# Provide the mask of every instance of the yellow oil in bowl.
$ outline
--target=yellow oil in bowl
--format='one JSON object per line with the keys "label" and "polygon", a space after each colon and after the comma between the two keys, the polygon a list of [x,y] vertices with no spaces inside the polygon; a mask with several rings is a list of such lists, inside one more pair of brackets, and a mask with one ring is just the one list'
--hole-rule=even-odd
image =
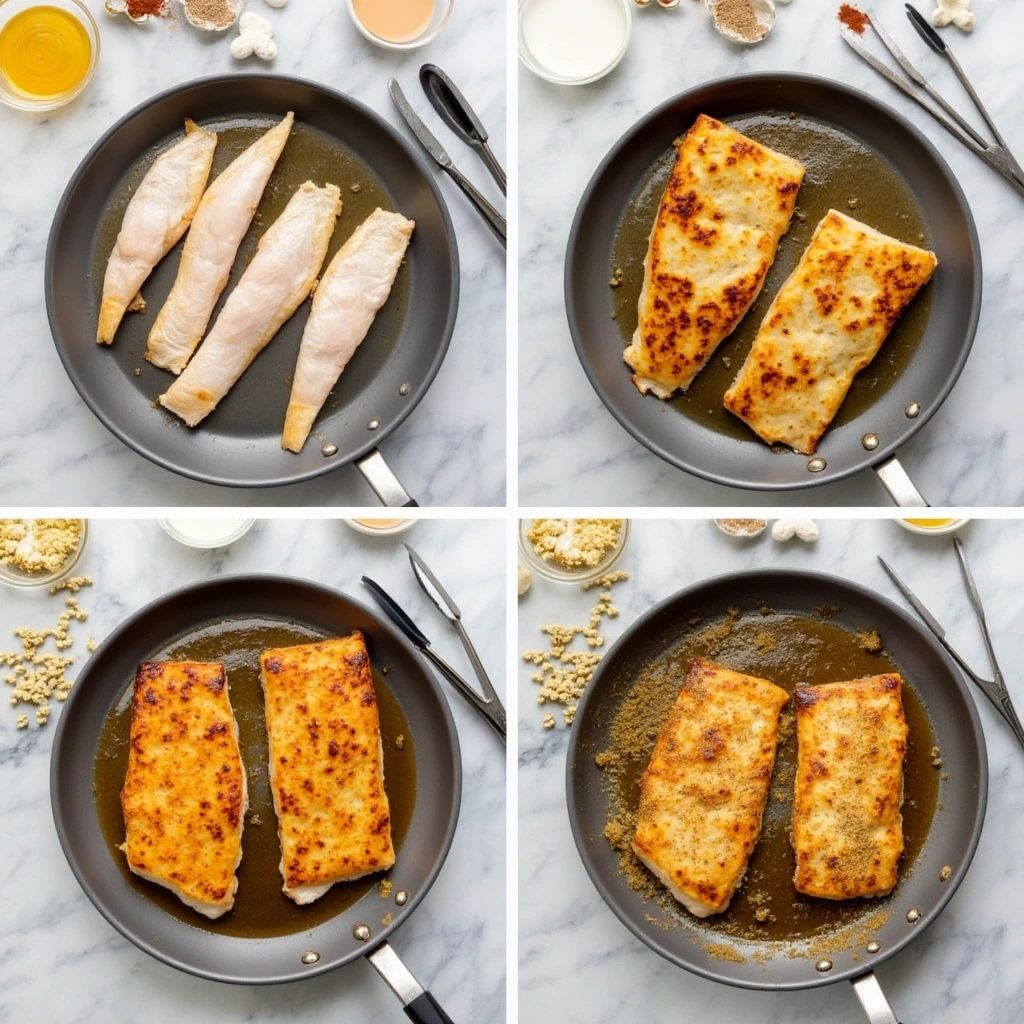
{"label": "yellow oil in bowl", "polygon": [[93,56],[93,43],[84,25],[71,11],[50,5],[39,5],[23,10],[9,19],[0,30],[0,73],[14,92],[30,100],[56,99],[76,90],[89,74]]}
{"label": "yellow oil in bowl", "polygon": [[952,518],[906,518],[904,521],[914,526],[926,529],[940,529],[950,525],[956,521]]}

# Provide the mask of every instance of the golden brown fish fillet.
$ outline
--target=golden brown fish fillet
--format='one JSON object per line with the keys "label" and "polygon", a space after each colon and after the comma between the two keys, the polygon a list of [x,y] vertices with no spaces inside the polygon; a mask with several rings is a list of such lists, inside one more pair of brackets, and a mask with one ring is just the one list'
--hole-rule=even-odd
{"label": "golden brown fish fillet", "polygon": [[904,844],[902,831],[903,767],[908,735],[901,698],[901,677],[894,673],[852,681],[797,688],[795,692],[798,750],[792,835],[796,858],[795,888],[809,896],[838,900],[885,895],[894,888]]}
{"label": "golden brown fish fillet", "polygon": [[679,390],[685,391],[722,341],[731,334],[759,294],[782,236],[787,232],[805,170],[797,160],[763,146],[722,123],[702,114],[683,138],[675,142],[677,157],[651,232],[638,311],[638,326],[623,358],[635,370],[633,380],[639,390],[667,398]]}
{"label": "golden brown fish fillet", "polygon": [[247,787],[223,665],[215,663],[146,662],[139,666],[134,684],[128,769],[121,797],[126,833],[123,849],[131,871],[172,891],[183,902],[208,918],[218,918],[232,908],[237,887],[236,871],[242,856],[241,840],[247,803]]}
{"label": "golden brown fish fillet", "polygon": [[347,637],[263,652],[261,662],[270,755],[270,775],[282,853],[283,892],[299,904],[310,903],[322,896],[333,884],[391,868],[396,860],[391,835],[389,802],[384,786],[382,746],[375,690],[363,635],[357,631]]}
{"label": "golden brown fish fillet", "polygon": [[751,855],[759,837],[777,748],[779,715],[789,696],[769,681],[735,672],[698,658],[692,664],[643,775],[638,819],[632,850],[690,912],[701,918],[724,912],[743,878]]}
{"label": "golden brown fish fillet", "polygon": [[833,209],[820,222],[807,250],[768,310],[744,364],[724,398],[725,407],[747,423],[766,443],[780,442],[803,454],[812,454],[840,408],[857,373],[872,361],[908,304],[931,277],[938,262],[934,254],[881,233]]}

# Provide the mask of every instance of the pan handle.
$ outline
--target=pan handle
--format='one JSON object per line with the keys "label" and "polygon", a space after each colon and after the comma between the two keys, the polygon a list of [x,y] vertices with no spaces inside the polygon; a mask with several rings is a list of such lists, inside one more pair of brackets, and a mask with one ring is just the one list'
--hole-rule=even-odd
{"label": "pan handle", "polygon": [[390,945],[385,942],[367,956],[369,961],[403,1004],[404,1010],[408,1018],[416,1024],[454,1024],[430,992],[425,990],[406,967]]}
{"label": "pan handle", "polygon": [[365,456],[355,461],[355,465],[380,500],[382,504],[388,507],[418,507],[418,503],[410,496],[386,462],[379,450],[375,448]]}
{"label": "pan handle", "polygon": [[919,492],[894,454],[872,468],[896,505],[902,507],[930,507],[929,504]]}
{"label": "pan handle", "polygon": [[852,980],[851,984],[870,1024],[901,1024],[889,1004],[877,978],[872,970]]}

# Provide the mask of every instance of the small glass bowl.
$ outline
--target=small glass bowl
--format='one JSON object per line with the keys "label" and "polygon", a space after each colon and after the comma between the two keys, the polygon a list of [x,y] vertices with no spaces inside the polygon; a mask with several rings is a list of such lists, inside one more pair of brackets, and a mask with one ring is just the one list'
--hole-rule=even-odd
{"label": "small glass bowl", "polygon": [[623,519],[616,544],[606,552],[605,556],[599,564],[593,567],[587,566],[576,569],[565,569],[545,560],[534,549],[527,536],[532,520],[522,518],[519,523],[519,548],[522,559],[531,571],[556,582],[579,584],[592,581],[609,572],[618,561],[626,547],[630,533],[630,520]]}
{"label": "small glass bowl", "polygon": [[353,0],[347,0],[347,9],[355,27],[369,41],[381,47],[397,51],[409,51],[423,46],[435,39],[446,25],[453,11],[454,0],[435,0],[434,12],[429,22],[420,34],[410,39],[399,41],[389,40],[373,33],[363,25],[356,13]]}
{"label": "small glass bowl", "polygon": [[78,520],[81,527],[79,542],[77,548],[58,571],[47,573],[27,573],[7,565],[0,565],[0,582],[16,589],[29,590],[48,588],[58,583],[70,575],[77,565],[85,549],[88,538],[88,520]]}
{"label": "small glass bowl", "polygon": [[17,91],[4,75],[0,73],[0,100],[16,109],[32,112],[43,112],[55,110],[69,103],[82,93],[92,80],[100,55],[100,37],[98,27],[88,8],[82,0],[0,0],[0,31],[15,16],[34,7],[43,6],[56,7],[73,15],[83,27],[90,41],[91,55],[89,66],[81,82],[70,91],[55,96],[33,97]]}
{"label": "small glass bowl", "polygon": [[597,81],[609,74],[622,60],[628,50],[632,34],[633,0],[617,0],[625,18],[625,29],[621,47],[611,61],[601,69],[589,75],[581,77],[565,76],[549,68],[536,58],[531,50],[526,37],[525,26],[525,13],[532,0],[519,0],[518,13],[518,51],[520,60],[525,67],[538,76],[552,83],[563,85],[586,85]]}
{"label": "small glass bowl", "polygon": [[[952,519],[940,526],[932,527],[927,527],[912,523],[903,517],[895,521],[907,531],[924,536],[937,536],[948,535],[956,532],[969,522],[970,518],[956,518],[936,516],[934,520],[947,519]],[[925,515],[914,517],[922,520],[932,518]]]}
{"label": "small glass bowl", "polygon": [[401,519],[390,525],[382,527],[370,525],[366,520],[379,522],[384,520],[380,518],[366,517],[363,521],[354,518],[344,519],[345,524],[358,533],[374,537],[383,537],[401,534],[410,529],[418,521],[415,519]]}
{"label": "small glass bowl", "polygon": [[179,530],[175,525],[176,520],[164,519],[158,519],[158,524],[168,536],[185,546],[200,550],[213,550],[227,547],[236,542],[248,532],[254,524],[255,519],[225,520],[225,522],[235,522],[234,527],[215,539],[203,540],[188,535]]}

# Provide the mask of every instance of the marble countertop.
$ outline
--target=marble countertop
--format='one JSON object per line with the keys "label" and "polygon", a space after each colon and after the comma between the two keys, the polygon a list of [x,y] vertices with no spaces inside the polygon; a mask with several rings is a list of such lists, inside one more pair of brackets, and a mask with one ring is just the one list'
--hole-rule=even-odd
{"label": "marble countertop", "polygon": [[[842,984],[811,991],[777,994],[739,990],[705,980],[668,963],[632,936],[599,897],[577,854],[566,813],[564,772],[567,730],[543,731],[528,665],[519,677],[519,933],[520,1013],[523,1020],[556,1020],[561,1024],[611,1024],[622,1020],[713,1019],[720,1024],[815,1024],[863,1024],[864,1018],[849,986]],[[976,695],[989,749],[990,793],[985,827],[971,871],[941,917],[916,941],[877,971],[899,1019],[957,1024],[964,1021],[1020,1022],[1024,985],[1024,926],[1018,913],[1024,899],[1024,873],[1019,852],[1024,842],[1024,753],[987,701]],[[858,582],[899,603],[899,596],[873,556],[882,554],[929,606],[956,647],[982,676],[988,674],[986,657],[949,540],[913,536],[891,521],[819,521],[822,537],[811,547],[794,540],[784,547],[766,535],[751,543],[723,537],[708,521],[676,522],[633,520],[631,540],[620,567],[633,572],[632,579],[613,588],[621,616],[603,630],[610,642],[651,605],[695,581],[725,572],[772,566],[820,570]],[[1024,708],[1024,684],[1016,667],[1024,661],[1024,639],[1019,628],[1024,606],[1017,568],[1024,553],[1024,522],[976,521],[962,534],[986,609],[995,648],[1018,708]],[[539,647],[541,623],[585,621],[595,594],[538,580],[519,608],[519,649]]]}
{"label": "marble countertop", "polygon": [[[182,1019],[182,1007],[195,1022],[303,1020],[313,1022],[404,1020],[400,1004],[364,960],[304,982],[258,988],[214,983],[185,975],[149,957],[115,932],[82,893],[64,858],[53,827],[49,799],[49,756],[60,705],[55,703],[49,727],[15,732],[15,711],[4,698],[0,720],[0,872],[9,882],[0,917],[4,939],[0,947],[0,1021],[96,1021],[171,1024]],[[96,581],[78,596],[90,619],[74,626],[76,667],[84,661],[86,636],[101,640],[127,615],[166,592],[204,577],[250,572],[279,572],[333,585],[371,606],[358,577],[367,572],[388,589],[432,638],[437,651],[471,676],[457,637],[416,584],[399,539],[365,538],[338,521],[263,521],[227,551],[199,552],[177,545],[152,521],[91,521],[91,538],[79,569]],[[446,687],[461,742],[464,786],[460,821],[448,859],[422,904],[392,939],[398,953],[456,1021],[496,1024],[505,1020],[505,752],[485,723]],[[504,691],[502,664],[505,630],[503,524],[468,520],[457,523],[423,521],[405,535],[441,577],[462,608],[465,623],[500,693]],[[53,626],[63,606],[61,598],[0,588],[0,650],[9,648],[12,628]]]}
{"label": "marble countertop", "polygon": [[[635,13],[632,44],[622,64],[601,82],[585,87],[558,87],[519,68],[520,149],[519,344],[520,501],[526,505],[621,505],[628,494],[628,505],[886,505],[889,497],[869,471],[810,491],[770,494],[729,488],[690,476],[659,459],[632,438],[603,406],[578,362],[566,322],[563,297],[563,260],[571,221],[586,184],[605,154],[626,130],[660,102],[711,79],[738,74],[785,70],[824,75],[864,90],[910,118],[936,146],[962,184],[977,222],[984,262],[984,306],[974,349],[958,384],[938,413],[900,452],[900,459],[924,496],[935,505],[1017,505],[1023,500],[1024,432],[1011,414],[1024,377],[1016,352],[1016,328],[1024,312],[1024,294],[1019,285],[1021,200],[1008,184],[953,139],[912,102],[860,61],[841,39],[834,14],[839,3],[799,2],[779,8],[775,30],[762,45],[738,49],[717,36],[706,13],[692,0],[683,0],[669,12],[652,5]],[[1024,7],[980,4],[976,29],[970,37],[951,27],[945,35],[1013,151],[1024,154],[1024,124],[1020,117],[1020,33],[1024,26]],[[981,124],[951,70],[914,33],[898,0],[880,0],[872,6],[901,47],[958,108]]]}
{"label": "marble countertop", "polygon": [[[49,115],[28,115],[0,106],[5,183],[0,193],[0,331],[9,360],[0,390],[0,486],[9,505],[296,505],[344,506],[377,505],[376,497],[351,465],[307,483],[260,491],[223,489],[179,477],[146,461],[108,432],[79,398],[64,371],[51,340],[43,296],[44,255],[51,219],[70,175],[90,147],[111,124],[150,95],[195,78],[238,71],[275,71],[321,81],[369,105],[412,140],[385,91],[388,77],[398,77],[412,103],[466,173],[496,203],[502,197],[479,161],[439,120],[417,84],[416,73],[423,61],[437,62],[454,78],[489,130],[496,156],[505,161],[504,4],[499,0],[457,4],[448,26],[434,42],[405,56],[380,49],[360,36],[347,14],[345,0],[309,4],[297,0],[280,11],[254,0],[246,6],[272,20],[280,54],[270,65],[254,57],[238,62],[228,52],[229,37],[207,37],[189,28],[179,12],[175,27],[156,21],[140,27],[104,13],[102,0],[87,0],[100,26],[102,53],[95,80],[71,106]],[[381,444],[381,450],[406,488],[422,505],[499,506],[505,501],[505,253],[453,183],[434,168],[453,219],[461,258],[461,305],[452,344],[434,385],[408,420]]]}

